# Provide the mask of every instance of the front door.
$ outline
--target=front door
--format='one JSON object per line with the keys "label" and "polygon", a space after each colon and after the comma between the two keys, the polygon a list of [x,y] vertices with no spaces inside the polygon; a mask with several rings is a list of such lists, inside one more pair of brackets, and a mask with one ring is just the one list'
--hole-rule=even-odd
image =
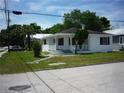
{"label": "front door", "polygon": [[59,50],[63,50],[64,48],[64,38],[58,38],[58,48]]}

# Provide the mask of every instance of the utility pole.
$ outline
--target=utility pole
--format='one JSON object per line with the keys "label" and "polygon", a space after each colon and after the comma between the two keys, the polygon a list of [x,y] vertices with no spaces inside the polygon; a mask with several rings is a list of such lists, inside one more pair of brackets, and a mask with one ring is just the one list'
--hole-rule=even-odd
{"label": "utility pole", "polygon": [[7,0],[4,0],[4,4],[5,8],[4,6],[5,10],[5,14],[7,25],[7,41],[8,51],[10,50],[9,43],[10,45],[9,38],[10,38],[9,35],[10,34],[9,31],[10,18],[10,12],[11,11],[7,10]]}
{"label": "utility pole", "polygon": [[8,36],[7,34],[8,38],[7,37],[8,45],[8,52],[10,49],[10,40],[9,42],[10,38],[10,33],[9,29],[10,21],[10,11],[8,9],[7,14],[7,28]]}

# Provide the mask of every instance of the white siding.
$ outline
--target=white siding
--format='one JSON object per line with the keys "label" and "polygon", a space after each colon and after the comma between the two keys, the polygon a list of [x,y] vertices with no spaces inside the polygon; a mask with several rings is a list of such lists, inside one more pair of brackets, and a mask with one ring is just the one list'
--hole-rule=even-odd
{"label": "white siding", "polygon": [[[89,50],[92,52],[103,52],[112,51],[112,36],[111,35],[101,34],[90,34],[89,37]],[[110,45],[100,45],[100,37],[110,37]]]}
{"label": "white siding", "polygon": [[42,45],[42,51],[49,51],[49,45]]}
{"label": "white siding", "polygon": [[45,51],[56,50],[56,43],[53,42],[53,39],[55,38],[47,38],[46,41],[46,45],[43,44],[42,46],[42,50]]}
{"label": "white siding", "polygon": [[[88,39],[88,44],[87,45],[88,49],[86,50],[83,49],[83,45],[82,48],[80,51],[83,52],[103,52],[112,51],[113,47],[112,49],[112,36],[111,35],[103,34],[89,34]],[[72,37],[75,35],[73,34],[71,35],[61,35],[53,37],[49,37],[45,40],[47,40],[47,44],[42,46],[43,51],[58,50],[71,50],[73,53],[75,49],[75,46],[71,44],[72,42]],[[100,37],[110,37],[110,45],[100,45]],[[58,44],[58,39],[60,38],[64,38],[64,45],[63,46],[59,45]],[[53,39],[55,39],[55,43],[53,43]],[[70,46],[69,43],[69,37],[70,39]]]}

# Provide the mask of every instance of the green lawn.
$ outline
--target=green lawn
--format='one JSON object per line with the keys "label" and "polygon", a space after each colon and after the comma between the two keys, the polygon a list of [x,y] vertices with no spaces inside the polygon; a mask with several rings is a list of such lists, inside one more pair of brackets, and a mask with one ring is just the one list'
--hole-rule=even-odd
{"label": "green lawn", "polygon": [[[90,65],[106,63],[119,62],[123,62],[124,60],[124,52],[120,52],[104,53],[98,53],[90,54],[86,54],[71,56],[60,56],[54,57],[45,61],[43,61],[38,64],[29,64],[28,62],[38,59],[40,58],[34,58],[32,52],[9,52],[11,53],[6,53],[0,60],[0,74],[7,74],[14,73],[18,73],[30,71],[31,71],[30,67],[31,68],[35,71],[39,70],[54,69],[65,68],[70,67],[74,67]],[[62,62],[67,64],[64,64],[56,66],[50,66],[47,64],[56,63],[60,63],[58,62]]]}
{"label": "green lawn", "polygon": [[[90,54],[86,54],[71,56],[60,56],[52,58],[43,62],[40,62],[39,65],[40,69],[56,69],[63,68],[74,67],[83,66],[92,65],[99,64],[108,63],[119,62],[123,62],[124,60],[124,52],[114,52],[110,53],[98,53]],[[50,66],[47,64],[55,63],[59,63],[60,61],[60,63],[62,62],[67,64],[56,66]],[[36,64],[34,64],[34,69],[36,66]]]}
{"label": "green lawn", "polygon": [[12,73],[17,73],[22,72],[29,71],[31,70],[27,68],[25,64],[27,62],[29,62],[40,58],[35,58],[33,57],[33,53],[30,51],[27,52],[26,50],[26,52],[22,51],[20,52],[13,52],[7,53],[2,56],[2,58],[0,58],[0,74],[9,73],[7,74]]}

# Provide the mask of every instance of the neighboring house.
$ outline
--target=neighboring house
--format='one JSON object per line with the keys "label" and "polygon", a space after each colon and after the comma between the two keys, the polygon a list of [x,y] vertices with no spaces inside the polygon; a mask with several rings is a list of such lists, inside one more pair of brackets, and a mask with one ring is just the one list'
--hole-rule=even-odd
{"label": "neighboring house", "polygon": [[[66,51],[70,51],[74,53],[75,49],[75,45],[74,38],[73,38],[75,34],[75,32],[78,30],[75,28],[70,28],[70,29],[62,31],[59,33],[53,34],[49,34],[42,36],[42,33],[40,38],[39,36],[39,39],[41,39],[43,43],[42,47],[43,51],[52,51],[59,50]],[[89,33],[88,38],[85,42],[80,48],[78,45],[78,52],[83,53],[99,52],[105,52],[112,51],[112,35],[101,32],[89,31],[88,31]],[[36,34],[35,36],[34,34],[34,38],[37,38]]]}
{"label": "neighboring house", "polygon": [[124,48],[124,28],[119,28],[121,29],[117,29],[105,31],[106,33],[113,34],[113,48],[114,50],[118,50],[122,48],[123,46]]}

